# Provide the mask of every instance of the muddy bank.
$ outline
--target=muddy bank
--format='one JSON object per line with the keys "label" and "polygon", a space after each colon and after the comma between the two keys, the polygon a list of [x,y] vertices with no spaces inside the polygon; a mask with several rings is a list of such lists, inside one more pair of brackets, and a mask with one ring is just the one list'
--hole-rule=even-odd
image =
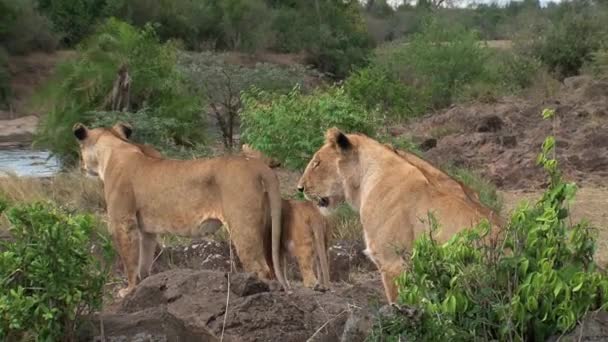
{"label": "muddy bank", "polygon": [[[438,165],[450,164],[476,170],[503,189],[541,188],[546,181],[545,174],[535,163],[543,141],[549,135],[556,135],[556,155],[562,169],[568,179],[584,184],[597,185],[608,183],[608,92],[608,81],[594,80],[585,76],[567,78],[554,100],[536,102],[515,98],[507,98],[494,103],[457,105],[443,112],[416,121],[409,125],[393,130],[393,135],[413,135],[419,143],[424,143],[426,158]],[[556,109],[555,120],[551,121],[541,119],[541,113],[544,108]]]}

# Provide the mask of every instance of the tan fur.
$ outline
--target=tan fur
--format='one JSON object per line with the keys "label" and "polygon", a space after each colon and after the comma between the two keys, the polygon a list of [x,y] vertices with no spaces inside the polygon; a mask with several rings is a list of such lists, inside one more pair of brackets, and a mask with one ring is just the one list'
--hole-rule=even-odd
{"label": "tan fur", "polygon": [[334,128],[327,131],[325,144],[316,152],[306,168],[297,186],[311,200],[329,210],[345,201],[360,214],[366,246],[365,252],[376,265],[381,273],[387,299],[391,303],[395,302],[397,296],[396,277],[404,271],[403,251],[411,251],[416,237],[429,232],[428,211],[433,212],[441,227],[433,238],[443,243],[463,229],[473,226],[485,218],[489,219],[493,228],[488,240],[495,243],[502,222],[500,218],[469,195],[463,187],[422,159],[404,157],[371,138],[357,134],[344,134]]}
{"label": "tan fur", "polygon": [[169,233],[186,236],[194,236],[218,228],[223,224],[227,227],[245,270],[256,273],[259,278],[270,279],[276,276],[282,286],[286,288],[280,265],[281,211],[281,200],[278,180],[274,172],[259,160],[239,157],[226,157],[192,160],[174,160],[152,157],[145,154],[140,145],[135,145],[127,140],[130,130],[121,131],[121,127],[88,129],[83,124],[75,124],[74,133],[79,141],[83,169],[89,174],[99,176],[103,183],[109,221],[109,226],[127,275],[128,287],[119,292],[121,297],[133,290],[137,282],[149,274],[156,245],[156,234]]}
{"label": "tan fur", "polygon": [[[304,286],[317,289],[328,289],[330,285],[329,272],[329,264],[327,252],[329,236],[328,223],[325,217],[323,217],[313,203],[301,201],[283,199],[282,210],[282,227],[283,231],[282,236],[282,255],[285,256],[289,253],[296,258],[303,280]],[[313,268],[316,263],[316,273]],[[282,265],[287,265],[284,261]]]}
{"label": "tan fur", "polygon": [[248,158],[254,158],[259,159],[271,168],[275,168],[280,166],[282,164],[276,160],[265,155],[261,152],[251,147],[247,144],[243,144],[241,148],[243,156],[247,157]]}
{"label": "tan fur", "polygon": [[[309,202],[283,199],[282,226],[282,256],[285,257],[288,253],[296,258],[303,280],[304,286],[317,289],[319,285],[326,289],[330,287],[329,270],[329,262],[327,252],[329,235],[328,222],[315,205]],[[279,166],[278,162],[268,157],[260,151],[254,149],[245,143],[242,147],[243,154],[250,158],[255,158],[259,159],[272,168]],[[316,277],[313,268],[313,264],[317,264]]]}

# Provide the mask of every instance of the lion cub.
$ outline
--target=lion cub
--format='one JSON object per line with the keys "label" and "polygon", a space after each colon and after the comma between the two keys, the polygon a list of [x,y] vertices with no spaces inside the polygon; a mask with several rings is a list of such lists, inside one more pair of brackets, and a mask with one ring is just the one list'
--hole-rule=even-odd
{"label": "lion cub", "polygon": [[[283,267],[286,268],[286,260],[287,253],[296,258],[303,280],[304,286],[321,290],[329,288],[330,281],[328,256],[327,252],[329,236],[328,222],[315,205],[307,201],[302,201],[283,199],[282,204],[282,245],[281,254],[283,258]],[[244,143],[241,154],[248,158],[258,158],[272,168],[279,167],[280,163]],[[316,275],[312,268],[315,264]]]}
{"label": "lion cub", "polygon": [[[304,286],[318,290],[325,290],[329,289],[329,265],[327,251],[329,236],[328,223],[326,219],[319,211],[313,203],[301,201],[283,199],[282,204],[282,243],[281,254],[283,258],[284,275],[286,276],[286,257],[288,253],[296,258],[302,277]],[[312,268],[316,263],[316,275]]]}

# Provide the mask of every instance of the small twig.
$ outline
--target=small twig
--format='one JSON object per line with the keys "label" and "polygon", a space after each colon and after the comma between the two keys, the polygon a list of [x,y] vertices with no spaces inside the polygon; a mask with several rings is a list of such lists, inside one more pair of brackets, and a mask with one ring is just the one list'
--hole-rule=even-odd
{"label": "small twig", "polygon": [[308,342],[309,342],[313,340],[313,338],[323,330],[323,328],[336,319],[349,310],[345,309],[339,313],[332,318],[328,320],[315,331],[312,336],[305,341]]}
{"label": "small twig", "polygon": [[100,315],[100,326],[101,340],[102,342],[106,342],[105,333],[104,325],[103,320],[103,318],[101,314]]}

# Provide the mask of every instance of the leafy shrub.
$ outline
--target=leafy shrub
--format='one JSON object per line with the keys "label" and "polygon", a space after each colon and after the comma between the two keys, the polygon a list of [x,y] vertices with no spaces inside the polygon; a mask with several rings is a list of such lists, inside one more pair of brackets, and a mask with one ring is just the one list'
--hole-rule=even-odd
{"label": "leafy shrub", "polygon": [[[111,253],[106,239],[94,231],[94,223],[90,215],[71,215],[48,204],[36,203],[9,208],[5,213],[10,225],[11,241],[0,241],[0,277],[1,281],[0,298],[0,337],[4,340],[14,341],[27,336],[38,341],[64,340],[73,335],[80,317],[100,308],[102,301],[102,292],[107,276],[107,270],[104,265],[109,265]],[[98,239],[105,248],[106,264],[92,254],[92,237]]]}
{"label": "leafy shrub", "polygon": [[308,95],[303,95],[297,87],[287,94],[277,95],[255,89],[244,94],[242,100],[244,105],[242,114],[243,139],[254,148],[275,159],[290,168],[303,168],[313,154],[323,143],[325,131],[329,128],[335,126],[348,132],[359,132],[372,135],[375,129],[375,118],[347,96],[342,88],[331,88],[326,91],[316,90]]}
{"label": "leafy shrub", "polygon": [[399,118],[420,115],[428,110],[440,108],[450,104],[460,88],[484,77],[484,65],[489,55],[488,50],[478,44],[476,35],[461,28],[440,26],[436,21],[430,20],[425,25],[422,32],[414,34],[409,42],[391,45],[379,51],[371,63],[370,69],[352,75],[346,82],[346,87],[352,96],[369,108],[377,106],[388,111],[389,115]]}
{"label": "leafy shrub", "polygon": [[222,20],[222,28],[225,40],[230,49],[237,50],[253,51],[264,48],[270,45],[270,26],[272,22],[272,14],[263,0],[225,0],[220,2],[220,4],[223,13]]}
{"label": "leafy shrub", "polygon": [[390,72],[381,66],[375,65],[363,68],[356,71],[347,78],[344,84],[345,92],[355,100],[364,105],[367,110],[378,110],[386,114],[390,117],[397,118],[409,117],[424,111],[425,107],[415,108],[411,107],[421,104],[420,98],[415,96],[419,95],[413,88],[406,85],[399,80],[396,75]]}
{"label": "leafy shrub", "polygon": [[[416,241],[411,256],[409,269],[398,280],[400,302],[420,309],[422,313],[420,324],[411,324],[398,316],[377,325],[372,339],[406,338],[420,341],[523,340],[543,341],[553,334],[566,332],[574,327],[579,319],[588,311],[607,306],[608,278],[599,271],[593,261],[595,242],[593,230],[585,223],[572,224],[568,218],[567,202],[572,200],[576,188],[573,183],[563,183],[553,152],[555,138],[548,137],[537,160],[550,174],[549,187],[535,205],[522,205],[512,215],[504,231],[504,242],[497,247],[481,243],[490,228],[487,222],[458,234],[442,246],[426,234]],[[438,222],[434,222],[431,229],[437,229]]]}
{"label": "leafy shrub", "polygon": [[188,131],[190,123],[186,121],[181,121],[172,117],[160,117],[151,115],[145,108],[135,113],[125,112],[114,112],[96,111],[86,113],[87,120],[90,124],[90,128],[101,127],[110,127],[119,121],[127,122],[133,126],[133,133],[129,140],[141,143],[151,144],[156,149],[160,151],[163,155],[171,157],[186,157],[184,158],[199,157],[205,155],[209,152],[201,142],[188,142],[185,147],[184,144],[178,144],[180,137],[176,136],[174,132]]}
{"label": "leafy shrub", "polygon": [[52,22],[55,31],[63,35],[64,42],[69,46],[73,46],[93,31],[95,23],[101,16],[104,10],[105,4],[105,0],[37,0],[40,11],[48,16]]}
{"label": "leafy shrub", "polygon": [[0,29],[0,40],[8,52],[12,54],[24,54],[33,51],[51,51],[55,49],[58,43],[58,37],[52,30],[52,25],[48,18],[42,15],[38,12],[36,3],[32,0],[0,0],[0,21],[2,21]]}
{"label": "leafy shrub", "polygon": [[591,61],[586,64],[585,67],[586,71],[596,76],[604,77],[608,75],[608,49],[602,48],[592,54]]}
{"label": "leafy shrub", "polygon": [[585,63],[591,60],[593,52],[599,49],[606,32],[604,24],[607,18],[605,17],[599,17],[594,14],[595,8],[581,8],[576,4],[565,5],[567,7],[571,7],[569,11],[554,21],[540,38],[535,40],[531,47],[531,53],[536,56],[553,71],[563,78],[578,74],[580,69]]}
{"label": "leafy shrub", "polygon": [[43,120],[36,136],[35,143],[46,147],[67,161],[73,161],[77,147],[71,131],[73,124],[79,121],[87,122],[86,112],[108,108],[106,101],[112,89],[117,72],[123,65],[127,66],[131,78],[130,101],[130,110],[135,112],[145,108],[148,115],[160,118],[172,118],[182,123],[169,132],[180,143],[190,145],[202,139],[203,129],[200,100],[192,92],[189,85],[177,68],[176,47],[170,43],[160,44],[154,30],[149,26],[141,30],[114,19],[110,19],[91,37],[81,43],[78,47],[78,58],[61,64],[56,71],[55,76],[38,96],[41,103],[53,108]]}
{"label": "leafy shrub", "polygon": [[180,54],[179,64],[181,69],[190,80],[196,89],[206,96],[221,132],[225,148],[232,148],[239,124],[239,114],[242,105],[240,99],[241,92],[248,90],[252,87],[256,87],[261,90],[278,93],[287,93],[296,85],[305,86],[305,81],[308,71],[303,67],[298,65],[283,67],[267,63],[258,63],[253,67],[246,67],[225,61],[225,55],[203,52],[201,53],[188,53]]}
{"label": "leafy shrub", "polygon": [[309,54],[308,60],[320,70],[328,73],[339,79],[345,78],[351,70],[365,65],[373,47],[373,41],[366,29],[365,23],[360,13],[357,1],[346,1],[342,2],[328,1],[323,1],[319,10],[319,16],[316,21],[319,28],[317,37],[311,40],[312,44],[306,48]]}

